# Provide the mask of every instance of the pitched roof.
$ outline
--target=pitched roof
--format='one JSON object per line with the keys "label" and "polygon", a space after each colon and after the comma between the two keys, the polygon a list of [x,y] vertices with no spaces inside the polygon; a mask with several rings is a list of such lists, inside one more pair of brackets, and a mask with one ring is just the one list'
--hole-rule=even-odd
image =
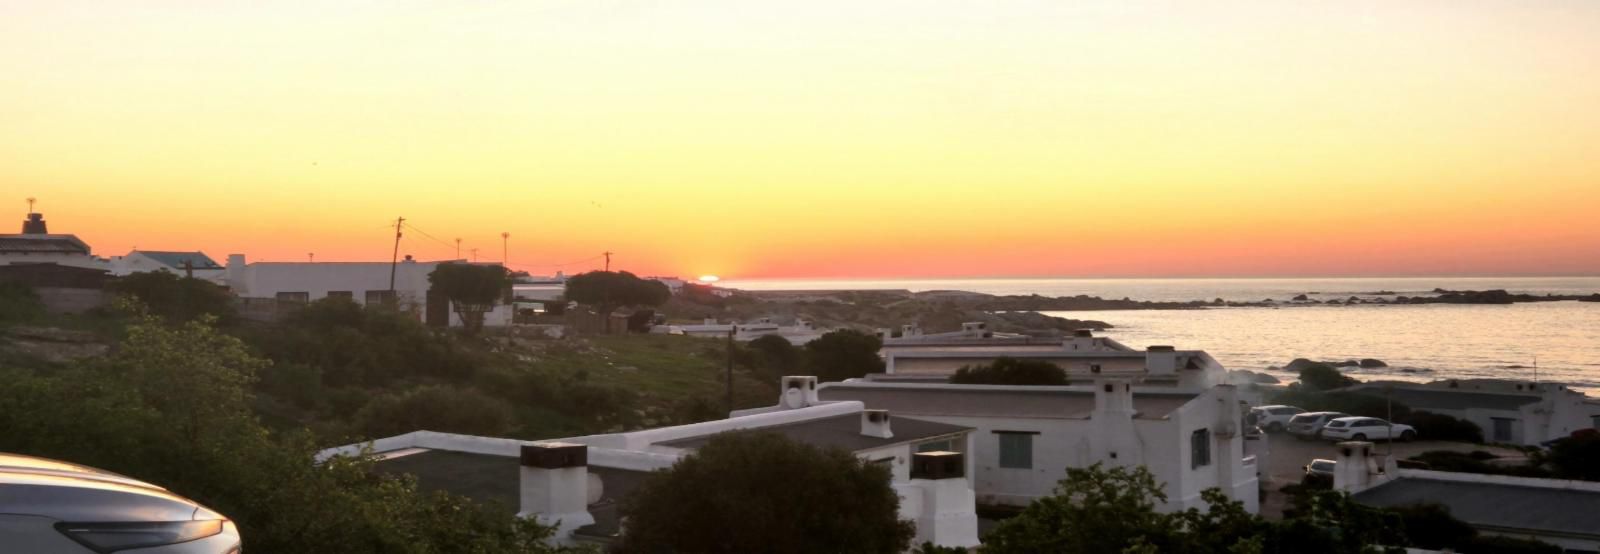
{"label": "pitched roof", "polygon": [[[835,447],[854,452],[957,434],[972,430],[966,427],[896,416],[891,413],[890,424],[893,438],[880,438],[861,434],[860,412],[753,429],[755,431],[777,433],[797,442],[825,447]],[[666,446],[690,449],[697,448],[709,442],[716,434],[703,435],[678,439],[657,443]]]}
{"label": "pitched roof", "polygon": [[[1094,391],[1083,388],[965,385],[827,383],[819,388],[819,398],[829,401],[852,400],[863,402],[868,409],[886,409],[893,413],[922,415],[999,417],[1083,418],[1094,409]],[[1134,407],[1140,419],[1157,419],[1165,417],[1197,396],[1193,393],[1134,391]]]}
{"label": "pitched roof", "polygon": [[1494,483],[1404,477],[1357,493],[1353,497],[1356,501],[1373,506],[1386,507],[1423,503],[1436,503],[1446,506],[1454,517],[1478,527],[1549,532],[1600,538],[1600,526],[1596,526],[1595,514],[1600,514],[1600,491]]}
{"label": "pitched roof", "polygon": [[54,253],[75,254],[89,254],[89,249],[82,242],[68,235],[6,235],[0,237],[0,253],[31,253],[50,254]]}
{"label": "pitched roof", "polygon": [[137,252],[161,264],[177,270],[183,270],[185,262],[191,263],[194,269],[223,269],[223,267],[202,252],[183,252],[138,250]]}

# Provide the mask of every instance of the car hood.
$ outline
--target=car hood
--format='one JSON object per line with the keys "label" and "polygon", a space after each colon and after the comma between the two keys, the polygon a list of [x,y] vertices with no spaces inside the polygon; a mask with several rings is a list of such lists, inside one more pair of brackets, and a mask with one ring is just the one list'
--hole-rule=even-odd
{"label": "car hood", "polygon": [[66,521],[91,522],[136,521],[173,521],[194,519],[201,514],[213,514],[195,503],[157,486],[103,470],[52,460],[0,453],[0,513],[40,515]]}

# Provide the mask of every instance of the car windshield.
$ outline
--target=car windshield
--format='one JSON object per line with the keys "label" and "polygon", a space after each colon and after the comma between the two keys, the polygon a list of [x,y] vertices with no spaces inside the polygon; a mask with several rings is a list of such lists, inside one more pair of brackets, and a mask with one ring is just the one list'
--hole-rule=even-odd
{"label": "car windshield", "polygon": [[1315,419],[1318,416],[1296,415],[1290,419],[1290,423],[1308,423]]}
{"label": "car windshield", "polygon": [[1311,467],[1312,469],[1322,471],[1332,471],[1335,466],[1335,462],[1328,460],[1317,460],[1312,462]]}

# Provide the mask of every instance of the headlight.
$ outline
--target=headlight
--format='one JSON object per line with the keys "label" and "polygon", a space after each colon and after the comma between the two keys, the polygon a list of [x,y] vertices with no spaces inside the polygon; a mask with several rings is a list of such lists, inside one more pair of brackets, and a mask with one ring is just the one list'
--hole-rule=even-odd
{"label": "headlight", "polygon": [[98,553],[107,554],[122,550],[167,545],[191,541],[219,534],[223,529],[223,520],[202,520],[200,521],[77,523],[56,523],[55,528],[66,536]]}

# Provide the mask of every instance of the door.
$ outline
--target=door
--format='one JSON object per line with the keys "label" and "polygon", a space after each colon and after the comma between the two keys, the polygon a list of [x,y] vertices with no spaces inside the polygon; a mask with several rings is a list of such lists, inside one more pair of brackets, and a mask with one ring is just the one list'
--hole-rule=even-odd
{"label": "door", "polygon": [[1491,418],[1493,426],[1492,437],[1492,441],[1497,442],[1506,443],[1513,442],[1513,424],[1515,420],[1511,418]]}

